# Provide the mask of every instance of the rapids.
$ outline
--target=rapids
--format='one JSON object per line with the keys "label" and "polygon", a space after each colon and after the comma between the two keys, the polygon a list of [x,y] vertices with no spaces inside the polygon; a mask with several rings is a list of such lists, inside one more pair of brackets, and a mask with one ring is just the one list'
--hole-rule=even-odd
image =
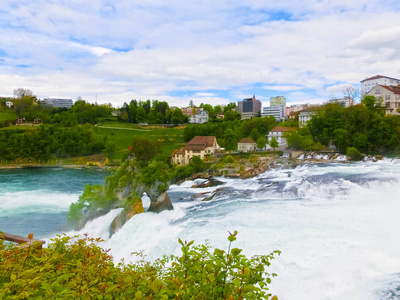
{"label": "rapids", "polygon": [[[281,250],[283,254],[272,261],[270,271],[278,274],[270,286],[271,292],[278,295],[280,299],[400,299],[400,293],[400,228],[400,160],[385,159],[377,162],[343,163],[339,161],[329,163],[300,165],[293,169],[272,169],[254,178],[244,180],[218,178],[224,185],[208,188],[191,188],[192,182],[171,186],[168,192],[174,207],[174,211],[166,211],[159,214],[147,213],[138,215],[131,219],[112,237],[108,238],[108,226],[119,211],[112,211],[107,215],[92,221],[79,233],[87,233],[95,237],[101,236],[105,239],[104,248],[110,248],[115,260],[131,260],[131,252],[143,250],[150,261],[165,254],[178,254],[180,249],[177,238],[203,243],[206,239],[213,247],[228,248],[227,231],[239,230],[238,239],[235,246],[243,249],[246,255],[267,254],[274,250]],[[2,220],[14,207],[15,213],[9,218],[17,218],[19,213],[37,209],[46,214],[59,210],[65,214],[65,206],[78,198],[78,193],[63,193],[46,190],[46,196],[32,198],[33,203],[19,199],[22,195],[15,186],[4,195],[0,194],[0,225],[5,226]],[[202,199],[216,193],[211,201],[202,201]],[[0,181],[0,191],[5,191],[4,181]],[[46,220],[41,226],[47,227]]]}

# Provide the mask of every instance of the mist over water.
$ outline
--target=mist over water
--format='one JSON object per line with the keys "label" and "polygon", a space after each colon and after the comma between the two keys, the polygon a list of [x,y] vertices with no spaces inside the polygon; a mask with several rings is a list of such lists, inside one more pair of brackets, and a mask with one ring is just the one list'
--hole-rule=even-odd
{"label": "mist over water", "polygon": [[[110,248],[116,261],[132,259],[131,252],[143,250],[149,260],[153,260],[165,254],[178,254],[180,250],[177,238],[203,243],[207,239],[212,246],[224,249],[228,246],[227,231],[238,230],[239,234],[235,246],[243,249],[246,255],[267,254],[274,250],[282,250],[282,255],[273,260],[270,271],[278,274],[270,286],[271,292],[283,299],[400,299],[400,273],[400,184],[400,162],[387,159],[379,162],[345,163],[333,163],[309,165],[302,165],[290,170],[276,168],[256,177],[247,180],[219,178],[224,184],[216,187],[195,189],[190,187],[194,182],[186,182],[179,186],[172,186],[168,192],[175,209],[158,214],[148,213],[137,215],[130,220],[112,237],[108,238],[108,226],[119,211],[114,211],[89,223],[80,233],[88,233],[93,237],[101,236],[105,239],[104,248]],[[10,211],[15,204],[16,211],[43,210],[66,212],[66,204],[77,200],[79,193],[56,191],[49,190],[45,191],[52,199],[55,192],[61,200],[56,208],[44,199],[36,206],[16,200],[6,209]],[[0,197],[0,227],[3,217],[4,201],[3,192]],[[20,194],[16,189],[7,196],[18,199]],[[212,201],[201,201],[214,193]]]}

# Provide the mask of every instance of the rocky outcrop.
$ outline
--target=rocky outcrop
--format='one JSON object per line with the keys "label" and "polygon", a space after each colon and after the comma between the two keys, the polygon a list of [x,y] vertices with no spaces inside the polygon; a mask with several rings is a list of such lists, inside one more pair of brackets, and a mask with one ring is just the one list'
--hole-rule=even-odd
{"label": "rocky outcrop", "polygon": [[89,191],[83,194],[79,200],[81,204],[85,208],[79,221],[77,228],[82,228],[87,221],[108,213],[111,209],[123,208],[122,212],[114,219],[109,229],[110,236],[116,232],[120,228],[131,218],[135,215],[144,212],[141,196],[146,192],[151,202],[148,211],[157,213],[166,210],[172,210],[173,206],[167,193],[169,182],[164,182],[154,178],[155,176],[151,177],[154,173],[147,171],[147,175],[143,169],[138,166],[134,158],[130,156],[113,175],[108,177],[104,186]]}
{"label": "rocky outcrop", "polygon": [[150,206],[148,210],[148,212],[153,212],[158,213],[165,210],[173,210],[173,207],[167,192],[163,192],[162,194],[158,196],[156,201],[151,201]]}
{"label": "rocky outcrop", "polygon": [[195,188],[199,188],[212,187],[216,186],[221,185],[224,183],[212,177],[211,178],[198,184],[195,184],[190,187]]}

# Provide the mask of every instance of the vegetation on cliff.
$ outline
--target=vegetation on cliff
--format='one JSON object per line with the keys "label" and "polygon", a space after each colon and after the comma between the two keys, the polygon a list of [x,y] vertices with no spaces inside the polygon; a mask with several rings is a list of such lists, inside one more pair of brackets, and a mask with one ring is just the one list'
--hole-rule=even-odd
{"label": "vegetation on cliff", "polygon": [[144,260],[143,255],[136,253],[138,261],[132,264],[114,263],[107,250],[100,248],[99,243],[103,240],[87,237],[83,238],[60,236],[50,242],[48,248],[40,248],[35,246],[21,247],[5,244],[0,232],[0,299],[7,299],[161,299],[272,299],[278,298],[268,293],[268,286],[275,274],[269,274],[267,269],[275,255],[279,255],[281,251],[275,251],[267,255],[260,255],[249,258],[242,254],[242,249],[231,248],[231,243],[235,241],[237,232],[228,236],[229,244],[228,250],[213,249],[207,244],[193,246],[193,242],[180,241],[182,253],[178,256],[172,255],[161,258],[152,263]]}

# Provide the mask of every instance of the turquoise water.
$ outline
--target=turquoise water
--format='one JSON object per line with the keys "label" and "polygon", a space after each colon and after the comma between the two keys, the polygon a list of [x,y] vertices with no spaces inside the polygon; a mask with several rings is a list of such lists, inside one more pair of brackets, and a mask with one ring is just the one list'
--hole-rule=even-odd
{"label": "turquoise water", "polygon": [[[274,260],[269,271],[278,274],[270,286],[272,293],[278,295],[280,300],[305,299],[328,300],[332,299],[371,300],[400,299],[400,159],[386,159],[376,162],[308,164],[300,165],[293,169],[274,168],[256,177],[243,180],[237,179],[217,178],[224,183],[218,187],[192,188],[193,181],[171,186],[168,192],[175,210],[158,213],[145,213],[134,216],[113,236],[109,238],[109,226],[121,210],[115,210],[90,222],[79,232],[67,231],[66,216],[70,204],[76,201],[83,190],[85,184],[102,184],[106,173],[90,170],[39,169],[35,170],[0,170],[0,230],[25,235],[31,232],[41,238],[53,237],[57,233],[66,232],[70,235],[87,233],[93,237],[101,237],[106,240],[101,246],[106,249],[110,248],[115,261],[131,261],[131,252],[143,250],[148,260],[153,260],[165,254],[179,254],[180,246],[176,239],[193,240],[198,244],[208,240],[213,247],[227,249],[227,231],[240,231],[234,247],[242,248],[245,255],[269,254],[272,250],[282,250],[282,255]],[[211,201],[201,200],[215,194]]]}
{"label": "turquoise water", "polygon": [[0,170],[0,231],[25,236],[32,232],[36,238],[43,238],[52,237],[59,233],[68,232],[67,221],[67,215],[70,204],[78,200],[83,191],[86,184],[104,184],[104,179],[109,173],[104,171],[81,169],[41,168],[33,169],[10,169]]}

